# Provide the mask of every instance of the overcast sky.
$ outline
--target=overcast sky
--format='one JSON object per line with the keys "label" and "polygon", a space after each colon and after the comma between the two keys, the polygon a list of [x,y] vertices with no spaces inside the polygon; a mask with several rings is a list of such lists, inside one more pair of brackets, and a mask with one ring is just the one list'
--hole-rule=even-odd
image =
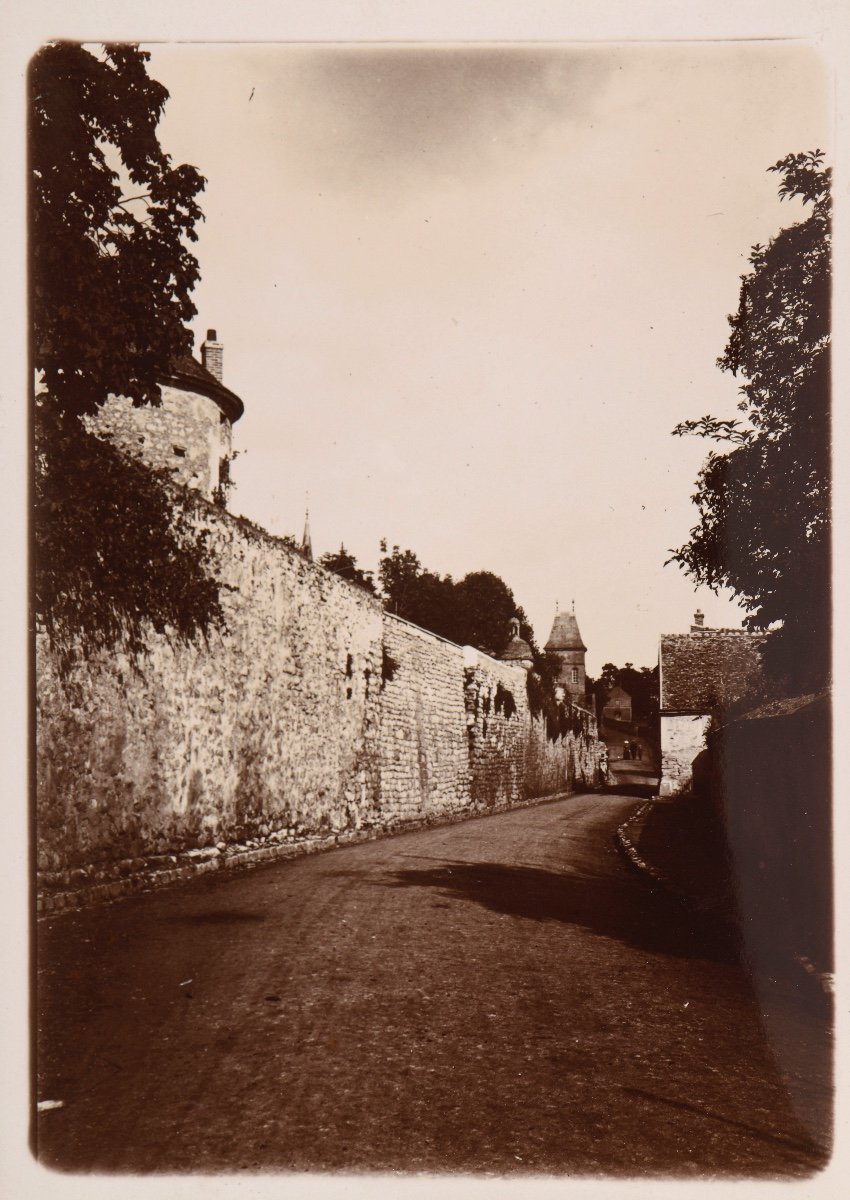
{"label": "overcast sky", "polygon": [[367,569],[376,567],[379,539],[414,550],[427,568],[459,578],[470,570],[491,570],[506,580],[544,643],[556,609],[574,600],[592,674],[606,661],[654,665],[659,633],[685,631],[698,604],[711,624],[740,624],[740,611],[663,564],[697,518],[690,498],[708,443],[670,436],[683,418],[735,414],[738,384],[717,369],[749,249],[801,214],[777,198],[777,178],[765,169],[789,152],[830,146],[825,72],[817,55],[803,44],[752,42],[613,46],[153,46],[150,72],[171,90],[160,137],[175,160],[192,162],[207,178],[199,243],[198,344],[211,326],[225,344],[225,382],[242,396],[247,411],[236,427],[233,508],[275,533],[301,533],[307,491],[316,554],[345,545]]}

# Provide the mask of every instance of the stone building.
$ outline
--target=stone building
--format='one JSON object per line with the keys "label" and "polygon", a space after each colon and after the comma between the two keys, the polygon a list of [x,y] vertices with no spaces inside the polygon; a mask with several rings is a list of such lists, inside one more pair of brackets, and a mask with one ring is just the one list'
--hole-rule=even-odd
{"label": "stone building", "polygon": [[159,406],[144,405],[137,407],[126,397],[110,396],[95,417],[89,419],[89,427],[112,441],[126,453],[139,458],[149,466],[168,470],[179,484],[199,490],[209,499],[229,480],[229,465],[232,454],[232,427],[245,411],[241,399],[222,383],[223,347],[213,330],[209,330],[201,349],[201,362],[188,354],[178,360],[161,382],[161,402]]}
{"label": "stone building", "polygon": [[586,692],[585,652],[587,648],[584,644],[577,623],[574,610],[567,612],[556,612],[550,636],[544,648],[546,654],[558,663],[557,681],[571,700],[583,704]]}
{"label": "stone building", "polygon": [[659,661],[661,765],[660,795],[671,796],[688,790],[692,784],[693,762],[705,747],[705,738],[712,716],[734,701],[756,689],[762,678],[761,651],[766,635],[738,629],[715,629],[704,627],[704,615],[697,610],[689,633],[661,635]]}

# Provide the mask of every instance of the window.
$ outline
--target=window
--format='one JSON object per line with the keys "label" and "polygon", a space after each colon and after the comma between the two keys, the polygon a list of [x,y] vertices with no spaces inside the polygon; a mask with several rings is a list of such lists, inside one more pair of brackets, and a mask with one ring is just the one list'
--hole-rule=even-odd
{"label": "window", "polygon": [[571,683],[578,683],[578,670],[575,666],[571,670]]}

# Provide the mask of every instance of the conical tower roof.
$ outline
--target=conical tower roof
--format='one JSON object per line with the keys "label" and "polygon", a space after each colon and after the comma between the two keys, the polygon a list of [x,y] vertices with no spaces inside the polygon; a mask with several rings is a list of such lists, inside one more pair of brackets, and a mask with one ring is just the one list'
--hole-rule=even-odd
{"label": "conical tower roof", "polygon": [[511,637],[507,647],[501,656],[502,661],[522,661],[533,662],[533,656],[530,646],[520,635],[520,619],[516,616],[510,620],[510,631]]}
{"label": "conical tower roof", "polygon": [[587,647],[583,643],[574,612],[557,612],[553,624],[549,639],[544,647],[545,651],[573,650],[586,651]]}
{"label": "conical tower roof", "polygon": [[532,652],[528,642],[519,637],[511,638],[511,640],[501,657],[503,661],[510,661],[533,660]]}

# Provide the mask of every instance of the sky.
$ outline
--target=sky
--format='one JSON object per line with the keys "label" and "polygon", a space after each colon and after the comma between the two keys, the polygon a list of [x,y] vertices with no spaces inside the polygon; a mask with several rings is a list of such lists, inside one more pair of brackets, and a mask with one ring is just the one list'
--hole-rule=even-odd
{"label": "sky", "polygon": [[345,546],[365,569],[376,568],[380,539],[414,551],[427,569],[457,577],[487,569],[504,578],[544,644],[556,610],[574,602],[592,675],[606,662],[654,665],[660,633],[686,631],[699,605],[709,625],[738,626],[742,610],[694,583],[666,561],[697,519],[691,497],[709,442],[670,434],[687,417],[735,415],[739,382],[718,370],[749,249],[803,214],[780,200],[770,166],[790,152],[829,147],[827,74],[816,52],[801,42],[554,45],[152,44],[149,72],[170,90],[160,139],[175,161],[192,162],[207,178],[198,244],[197,346],[212,327],[224,344],[224,382],[244,399],[245,415],[236,426],[233,509],[276,534],[301,534],[308,495],[315,554]]}

